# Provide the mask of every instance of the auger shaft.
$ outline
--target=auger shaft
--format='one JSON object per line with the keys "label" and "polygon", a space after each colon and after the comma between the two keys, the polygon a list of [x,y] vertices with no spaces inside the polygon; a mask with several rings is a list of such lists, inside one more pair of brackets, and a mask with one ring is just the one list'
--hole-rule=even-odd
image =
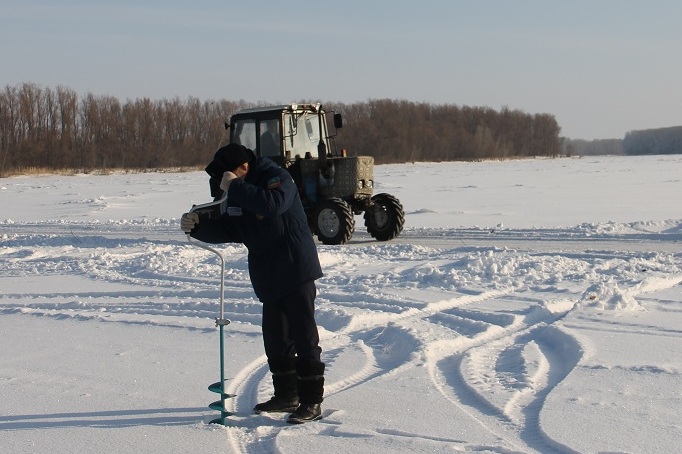
{"label": "auger shaft", "polygon": [[219,328],[220,341],[219,345],[220,363],[220,382],[209,385],[208,389],[213,392],[221,393],[221,400],[209,404],[209,408],[220,411],[222,416],[209,422],[212,424],[217,424],[226,425],[226,418],[232,414],[225,409],[225,401],[229,398],[234,397],[234,395],[225,393],[225,384],[226,380],[225,375],[224,348],[224,327],[230,324],[231,320],[224,318],[224,289],[225,267],[225,259],[222,253],[216,249],[197,241],[193,240],[189,234],[187,234],[188,241],[192,244],[203,249],[210,251],[219,257],[221,266],[220,283],[220,317],[215,319],[216,326]]}

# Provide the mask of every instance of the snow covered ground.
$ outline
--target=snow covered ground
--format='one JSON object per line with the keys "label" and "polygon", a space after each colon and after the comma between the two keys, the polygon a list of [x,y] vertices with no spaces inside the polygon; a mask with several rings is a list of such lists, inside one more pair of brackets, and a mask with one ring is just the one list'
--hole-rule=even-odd
{"label": "snow covered ground", "polygon": [[359,216],[351,245],[318,247],[326,276],[319,281],[318,316],[327,371],[323,421],[297,426],[286,425],[284,416],[251,415],[250,408],[271,393],[259,328],[260,309],[249,284],[244,247],[235,244],[222,247],[227,256],[226,315],[234,322],[225,329],[227,389],[238,396],[229,401],[229,427],[206,424],[219,414],[205,406],[219,397],[206,389],[219,378],[219,336],[213,320],[218,314],[218,258],[189,244],[179,229],[179,216],[194,203],[208,202],[208,183],[204,172],[180,173],[13,177],[0,180],[0,448],[3,453],[133,453],[466,452],[517,453],[551,452],[674,453],[682,446],[682,158],[671,156],[540,159],[501,162],[387,165],[375,168],[378,190],[399,196],[406,210],[406,228],[400,239],[382,244],[370,239]]}

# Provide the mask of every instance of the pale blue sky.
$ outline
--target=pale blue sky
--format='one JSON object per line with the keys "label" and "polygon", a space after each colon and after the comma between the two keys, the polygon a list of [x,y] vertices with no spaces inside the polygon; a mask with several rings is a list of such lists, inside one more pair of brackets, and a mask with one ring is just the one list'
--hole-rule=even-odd
{"label": "pale blue sky", "polygon": [[319,1],[275,0],[211,1],[147,0],[0,0],[0,87],[30,82],[53,88],[62,84],[81,94],[109,95],[121,98],[187,98],[283,102],[306,99],[349,103],[381,98],[499,108],[504,106],[532,113],[543,112],[555,114],[564,135],[573,138],[621,138],[628,130],[682,125],[682,2],[677,0],[465,1],[456,0],[386,1],[356,0]]}

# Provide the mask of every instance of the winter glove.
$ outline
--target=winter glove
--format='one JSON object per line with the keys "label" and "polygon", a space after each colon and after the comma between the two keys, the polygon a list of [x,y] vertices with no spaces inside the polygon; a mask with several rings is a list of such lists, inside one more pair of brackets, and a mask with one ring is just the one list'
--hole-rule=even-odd
{"label": "winter glove", "polygon": [[199,215],[196,213],[184,213],[181,218],[181,227],[182,231],[186,233],[190,233],[195,227],[199,222]]}
{"label": "winter glove", "polygon": [[228,192],[230,186],[233,181],[238,178],[237,175],[230,171],[226,171],[223,175],[221,182],[220,187],[224,192]]}

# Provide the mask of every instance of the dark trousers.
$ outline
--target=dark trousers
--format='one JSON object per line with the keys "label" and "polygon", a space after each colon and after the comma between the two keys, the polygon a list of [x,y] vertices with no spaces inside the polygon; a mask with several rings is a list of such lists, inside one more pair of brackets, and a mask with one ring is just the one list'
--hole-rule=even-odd
{"label": "dark trousers", "polygon": [[263,303],[263,314],[262,327],[265,351],[269,360],[277,361],[296,357],[300,361],[320,362],[321,349],[319,345],[319,335],[314,316],[314,304],[316,296],[316,288],[314,280],[301,285],[295,290],[278,300]]}

